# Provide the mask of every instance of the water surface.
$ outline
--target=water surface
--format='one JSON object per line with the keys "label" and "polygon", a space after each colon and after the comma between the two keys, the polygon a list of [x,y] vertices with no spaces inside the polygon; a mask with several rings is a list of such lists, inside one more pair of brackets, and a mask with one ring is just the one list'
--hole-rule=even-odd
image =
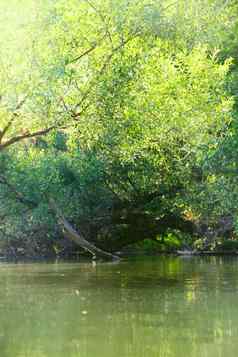
{"label": "water surface", "polygon": [[0,357],[143,357],[236,357],[238,348],[238,258],[202,257],[161,257],[153,258],[149,257],[115,264],[70,263],[38,264],[0,264]]}

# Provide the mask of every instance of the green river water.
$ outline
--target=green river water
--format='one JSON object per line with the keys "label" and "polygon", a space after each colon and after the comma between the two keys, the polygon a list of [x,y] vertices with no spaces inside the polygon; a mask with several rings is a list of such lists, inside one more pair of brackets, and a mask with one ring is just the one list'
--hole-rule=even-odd
{"label": "green river water", "polygon": [[80,263],[16,264],[0,264],[0,357],[133,357],[234,357],[238,356],[238,258],[204,257],[149,257],[116,263],[94,264],[90,262]]}

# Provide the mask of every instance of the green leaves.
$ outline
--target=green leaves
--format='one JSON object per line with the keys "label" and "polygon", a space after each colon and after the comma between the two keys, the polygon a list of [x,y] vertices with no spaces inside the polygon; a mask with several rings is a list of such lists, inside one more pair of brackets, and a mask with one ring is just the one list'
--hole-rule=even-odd
{"label": "green leaves", "polygon": [[[37,214],[39,220],[44,214],[44,194],[49,191],[63,206],[67,200],[67,214],[75,218],[87,214],[108,212],[113,207],[113,200],[126,201],[129,205],[139,201],[141,209],[162,217],[166,212],[179,211],[183,213],[191,205],[201,176],[196,174],[217,148],[219,139],[230,129],[233,112],[233,99],[227,90],[231,60],[224,60],[224,52],[220,53],[218,47],[226,41],[236,24],[230,9],[223,1],[180,1],[174,2],[112,0],[100,1],[66,0],[39,2],[36,10],[30,0],[24,0],[24,5],[12,0],[4,5],[8,11],[13,8],[15,16],[19,11],[19,17],[13,28],[16,38],[12,39],[12,30],[9,23],[6,29],[6,40],[1,39],[0,50],[4,62],[0,70],[0,129],[2,133],[2,143],[20,136],[18,147],[9,144],[8,152],[12,160],[4,164],[4,170],[13,185],[26,196],[42,205]],[[208,173],[206,187],[210,195],[215,181],[210,180],[214,173]],[[47,136],[42,140],[30,134],[43,131]],[[200,197],[202,202],[206,196],[206,190]],[[19,42],[20,34],[24,41]]]}

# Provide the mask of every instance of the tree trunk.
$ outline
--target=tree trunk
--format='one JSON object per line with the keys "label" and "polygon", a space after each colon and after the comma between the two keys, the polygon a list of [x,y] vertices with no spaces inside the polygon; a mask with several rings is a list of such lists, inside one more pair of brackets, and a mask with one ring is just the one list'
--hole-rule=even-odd
{"label": "tree trunk", "polygon": [[108,260],[117,260],[121,259],[117,256],[103,250],[97,247],[93,244],[85,239],[80,233],[78,233],[66,219],[63,215],[59,208],[57,206],[54,200],[51,198],[49,201],[51,209],[54,211],[57,216],[59,222],[62,227],[62,229],[64,236],[70,239],[82,248],[89,252],[94,256],[92,257],[100,258]]}

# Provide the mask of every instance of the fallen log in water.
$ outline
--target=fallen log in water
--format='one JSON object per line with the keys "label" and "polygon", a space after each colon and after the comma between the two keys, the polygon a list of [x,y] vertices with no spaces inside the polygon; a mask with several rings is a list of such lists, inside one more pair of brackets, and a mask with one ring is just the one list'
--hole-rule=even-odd
{"label": "fallen log in water", "polygon": [[52,197],[49,201],[50,207],[57,217],[59,222],[62,227],[62,229],[64,236],[72,240],[73,241],[82,248],[89,252],[96,258],[100,258],[112,260],[117,260],[121,259],[117,256],[103,250],[97,247],[93,244],[86,240],[80,233],[75,230],[72,226],[66,219],[59,208],[58,207]]}

